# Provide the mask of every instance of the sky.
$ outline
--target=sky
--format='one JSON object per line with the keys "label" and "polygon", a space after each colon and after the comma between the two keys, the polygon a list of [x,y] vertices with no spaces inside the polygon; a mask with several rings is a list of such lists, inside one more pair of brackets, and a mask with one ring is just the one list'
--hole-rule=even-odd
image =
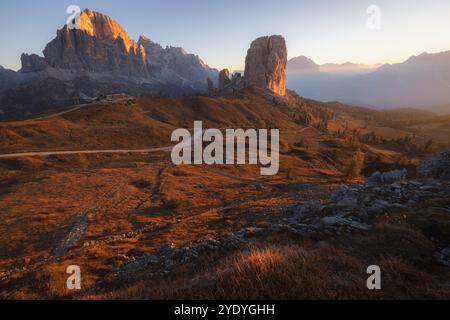
{"label": "sky", "polygon": [[[1,0],[0,5],[0,65],[16,70],[20,68],[20,56],[23,52],[41,54],[46,44],[55,37],[56,33],[66,22],[68,15],[65,10],[71,5],[77,5],[82,9],[89,8],[111,16],[136,40],[141,34],[163,45],[179,46],[199,56],[209,65],[220,69],[243,70],[246,52],[252,40],[264,35],[281,34],[287,39],[289,58],[304,55],[320,64],[350,62],[369,64],[401,62],[414,55],[450,50],[450,0],[444,0],[281,0],[108,0],[40,0]],[[370,5],[377,5],[380,14],[366,13]],[[372,23],[370,29],[367,24],[368,18]]]}

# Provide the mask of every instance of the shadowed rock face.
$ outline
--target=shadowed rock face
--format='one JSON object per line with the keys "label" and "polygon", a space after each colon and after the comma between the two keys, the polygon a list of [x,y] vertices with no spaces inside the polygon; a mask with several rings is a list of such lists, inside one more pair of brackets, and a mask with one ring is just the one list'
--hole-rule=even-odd
{"label": "shadowed rock face", "polygon": [[4,67],[0,66],[0,93],[5,90],[18,84],[22,79],[23,81],[23,76],[20,74],[12,70],[6,69]]}
{"label": "shadowed rock face", "polygon": [[245,78],[248,83],[257,87],[266,88],[281,96],[286,96],[286,78],[287,56],[287,51],[285,39],[281,36],[274,35],[276,36],[264,37],[259,38],[252,42],[251,46],[247,53],[245,71]]}
{"label": "shadowed rock face", "polygon": [[190,87],[193,89],[202,90],[206,89],[205,84],[208,78],[213,79],[217,77],[218,71],[211,68],[206,64],[196,55],[188,53],[183,48],[170,46],[165,48],[142,35],[138,42],[144,49],[148,58],[147,64],[152,77],[165,82],[183,87]]}
{"label": "shadowed rock face", "polygon": [[230,77],[230,73],[228,69],[224,69],[219,73],[218,88],[220,90],[221,90],[231,83]]}
{"label": "shadowed rock face", "polygon": [[47,66],[45,59],[35,54],[27,55],[29,54],[22,54],[21,59],[22,67],[20,71],[21,73],[25,73],[38,72],[44,70]]}

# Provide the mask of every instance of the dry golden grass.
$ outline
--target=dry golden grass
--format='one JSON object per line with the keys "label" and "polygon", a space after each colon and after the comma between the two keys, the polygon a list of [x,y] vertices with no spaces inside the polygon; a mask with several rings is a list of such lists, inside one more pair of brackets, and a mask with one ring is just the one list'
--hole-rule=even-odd
{"label": "dry golden grass", "polygon": [[[370,233],[327,239],[318,242],[301,240],[280,235],[270,236],[257,240],[235,252],[206,255],[194,264],[180,267],[170,277],[142,275],[123,288],[104,293],[90,293],[82,298],[97,299],[261,299],[441,299],[450,298],[450,273],[448,269],[437,264],[433,258],[435,247],[428,237],[412,225],[389,222],[392,215],[380,217],[380,221]],[[368,266],[373,264],[380,265],[382,272],[382,291],[369,291],[366,286],[367,275],[366,270]]]}
{"label": "dry golden grass", "polygon": [[300,246],[290,245],[286,246],[270,246],[262,248],[252,248],[228,258],[223,265],[212,272],[209,276],[213,278],[213,285],[200,294],[199,298],[213,297],[219,299],[323,299],[329,298],[338,299],[349,293],[353,285],[358,282],[362,285],[362,278],[358,279],[357,275],[360,268],[358,261],[347,255],[335,252],[332,248],[314,249],[308,250]]}
{"label": "dry golden grass", "polygon": [[[36,270],[18,274],[1,283],[0,296],[10,298],[65,298],[73,296],[64,289],[65,266],[73,263],[82,266],[86,286],[102,280],[112,269],[123,265],[129,258],[156,251],[163,245],[172,244],[181,246],[200,239],[222,235],[247,227],[266,226],[281,213],[279,209],[315,197],[302,188],[307,184],[327,186],[349,182],[345,165],[355,160],[351,176],[359,176],[362,157],[352,158],[359,147],[378,163],[393,163],[402,152],[347,141],[300,121],[299,116],[306,116],[316,125],[324,108],[303,102],[293,107],[272,106],[262,95],[249,91],[237,96],[223,98],[189,97],[176,99],[160,98],[140,98],[134,106],[97,103],[58,118],[0,123],[0,152],[75,150],[115,148],[141,148],[170,145],[170,134],[175,127],[191,128],[194,120],[203,120],[206,127],[232,127],[281,128],[281,167],[278,176],[261,178],[257,166],[184,166],[172,168],[167,153],[143,154],[100,154],[21,158],[0,161],[0,207],[3,222],[0,227],[0,271],[38,266]],[[89,290],[76,297],[87,298],[300,298],[376,298],[383,295],[370,293],[365,288],[365,266],[372,262],[371,256],[385,263],[395,282],[400,282],[402,273],[407,275],[406,285],[413,283],[410,291],[398,285],[386,291],[384,297],[435,296],[434,287],[429,294],[418,284],[422,280],[437,283],[428,267],[433,246],[428,240],[433,233],[445,238],[449,233],[448,221],[432,214],[415,219],[422,228],[418,231],[407,226],[393,226],[390,220],[380,225],[374,237],[331,240],[317,246],[294,239],[267,238],[235,252],[222,252],[216,256],[202,257],[192,265],[182,266],[168,277],[136,275],[137,281],[114,283],[115,289],[110,292]],[[39,263],[52,256],[55,249],[73,228],[74,216],[97,206],[100,202],[102,207],[89,214],[89,225],[83,237],[60,262]],[[121,189],[104,199],[116,183]],[[137,232],[129,237],[120,237],[128,232]],[[396,128],[395,134],[400,136],[404,133]],[[349,121],[351,125],[359,125],[359,121]],[[392,131],[382,129],[388,136]]]}

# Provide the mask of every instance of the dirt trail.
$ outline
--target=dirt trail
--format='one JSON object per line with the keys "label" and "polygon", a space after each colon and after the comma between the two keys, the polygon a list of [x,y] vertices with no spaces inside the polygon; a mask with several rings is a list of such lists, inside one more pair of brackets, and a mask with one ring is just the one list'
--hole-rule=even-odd
{"label": "dirt trail", "polygon": [[34,156],[43,157],[57,155],[64,155],[87,154],[97,154],[108,153],[112,154],[123,153],[141,153],[166,152],[171,151],[173,147],[158,147],[160,148],[155,148],[139,149],[135,150],[131,149],[123,149],[101,150],[89,150],[67,151],[60,151],[38,152],[32,152],[9,154],[4,154],[0,155],[0,159],[4,159],[26,157],[30,157]]}
{"label": "dirt trail", "polygon": [[94,104],[82,104],[70,109],[58,112],[53,114],[30,119],[26,120],[26,122],[45,120],[46,120],[54,118],[70,113],[74,112],[80,109],[84,108],[88,106],[92,106]]}

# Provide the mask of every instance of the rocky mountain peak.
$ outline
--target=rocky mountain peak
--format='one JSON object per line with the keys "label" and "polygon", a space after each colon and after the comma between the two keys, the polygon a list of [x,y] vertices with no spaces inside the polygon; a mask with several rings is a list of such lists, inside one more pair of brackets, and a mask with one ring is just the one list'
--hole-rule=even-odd
{"label": "rocky mountain peak", "polygon": [[153,41],[145,36],[141,35],[137,43],[142,47],[149,58],[150,61],[152,61],[156,58],[154,57],[157,56],[161,55],[164,49],[161,45]]}
{"label": "rocky mountain peak", "polygon": [[318,71],[319,69],[319,65],[317,65],[314,61],[310,59],[305,56],[300,56],[298,57],[292,58],[288,63],[288,68],[289,72],[306,71]]}
{"label": "rocky mountain peak", "polygon": [[36,72],[49,67],[60,69],[79,70],[94,72],[109,72],[138,77],[148,77],[147,63],[148,59],[144,47],[133,41],[122,27],[113,19],[103,14],[87,9],[80,14],[79,28],[70,28],[66,24],[62,29],[58,30],[56,38],[49,43],[44,50],[44,58],[34,55],[23,54],[21,73]]}
{"label": "rocky mountain peak", "polygon": [[138,44],[157,44],[157,43],[153,41],[149,38],[143,35],[142,35],[139,37]]}
{"label": "rocky mountain peak", "polygon": [[269,36],[259,38],[252,42],[246,58],[245,73],[245,78],[248,83],[255,86],[263,88],[268,88],[276,94],[282,96],[286,96],[286,78],[287,56],[287,49],[285,39],[279,35]]}
{"label": "rocky mountain peak", "polygon": [[218,71],[209,67],[199,56],[188,53],[184,48],[171,46],[167,46],[164,48],[159,44],[144,36],[140,36],[138,43],[143,47],[148,58],[147,62],[152,74],[160,80],[166,81],[179,86],[184,86],[187,84],[194,88],[202,88],[204,87],[208,77],[212,79],[217,77]]}
{"label": "rocky mountain peak", "polygon": [[131,50],[136,50],[137,46],[136,42],[131,39],[127,33],[120,24],[110,17],[101,13],[96,12],[89,9],[85,9],[80,15],[80,30],[92,37],[96,37],[99,41],[109,41],[113,42],[120,38],[121,38],[128,52]]}

